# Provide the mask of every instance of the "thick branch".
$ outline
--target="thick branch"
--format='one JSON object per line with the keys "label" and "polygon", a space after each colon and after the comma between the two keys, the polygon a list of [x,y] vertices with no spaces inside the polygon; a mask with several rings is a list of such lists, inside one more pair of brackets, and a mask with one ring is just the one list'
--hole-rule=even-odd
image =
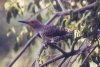
{"label": "thick branch", "polygon": [[48,43],[46,44],[60,51],[61,53],[66,54],[66,52],[59,47],[55,45],[58,45],[55,43]]}
{"label": "thick branch", "polygon": [[52,59],[48,61],[40,66],[41,67],[47,66],[47,65],[60,59],[64,57],[66,58],[70,58],[68,57],[75,55],[80,51],[78,50],[77,50],[73,52],[69,52],[65,54],[63,54]]}
{"label": "thick branch", "polygon": [[80,12],[84,12],[84,11],[93,9],[93,7],[98,6],[100,6],[95,2],[93,3],[88,5],[81,8],[78,8],[67,11],[69,10],[67,10],[63,12],[57,12],[55,13],[59,16],[64,15],[62,16],[66,15],[69,15],[71,11],[72,12],[75,13]]}

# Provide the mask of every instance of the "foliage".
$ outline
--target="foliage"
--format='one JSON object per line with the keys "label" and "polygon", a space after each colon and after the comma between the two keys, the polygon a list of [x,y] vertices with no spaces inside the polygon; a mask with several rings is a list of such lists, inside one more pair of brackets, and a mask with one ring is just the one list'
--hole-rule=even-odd
{"label": "foliage", "polygon": [[[13,4],[12,0],[11,1],[7,1],[6,5],[8,4],[12,5],[8,8],[10,9],[7,8],[8,13],[7,14],[7,21],[8,23],[12,22],[9,20],[14,17],[16,20],[17,16],[22,17],[26,17],[24,16],[28,15],[30,16],[26,19],[36,19],[42,22],[44,22],[48,20],[49,23],[56,24],[62,27],[64,27],[64,26],[68,28],[69,32],[72,31],[73,31],[73,35],[72,36],[68,38],[68,35],[66,39],[62,41],[62,40],[57,42],[55,46],[55,43],[47,43],[51,47],[43,49],[45,48],[42,47],[44,52],[41,51],[43,50],[40,50],[39,57],[38,59],[41,67],[46,66],[58,65],[60,67],[65,65],[66,67],[68,66],[72,66],[74,62],[75,62],[77,58],[80,58],[81,62],[80,66],[85,67],[90,67],[90,62],[92,61],[98,65],[99,67],[100,61],[99,63],[100,55],[100,21],[99,16],[100,18],[100,5],[99,0],[95,1],[95,0],[60,0],[37,0],[31,1],[31,0],[23,4],[22,6],[20,2],[15,1],[13,5],[12,2]],[[52,61],[55,61],[61,59],[62,58],[66,58],[60,63],[55,63]],[[15,51],[18,50],[19,46],[17,46],[17,42],[15,46]],[[39,65],[35,63],[38,61],[36,59],[33,64],[33,66],[34,67],[34,65]],[[30,32],[32,32],[31,28],[28,29],[28,26],[26,29]],[[30,37],[29,34],[31,33],[26,32],[26,35]],[[62,55],[57,51],[55,49],[59,50],[62,54]],[[52,53],[51,54],[51,56],[49,56],[48,52]],[[59,56],[54,58],[51,58],[58,55],[59,53]],[[48,65],[51,63],[51,62],[55,64]],[[98,49],[98,51],[95,51],[95,49]],[[49,59],[51,59],[50,61],[46,61]],[[50,17],[53,15],[54,15],[52,18]],[[65,25],[62,23],[65,22]],[[66,52],[66,50],[68,51],[70,52]],[[71,57],[75,57],[74,59]],[[53,21],[54,23],[50,22]],[[76,49],[74,48],[77,47]],[[56,59],[57,58],[58,58],[60,59]],[[70,58],[71,60],[68,59]],[[29,42],[31,42],[30,40]],[[27,3],[29,4],[26,4]],[[24,53],[24,50],[23,51]],[[79,57],[80,56],[82,57]]]}

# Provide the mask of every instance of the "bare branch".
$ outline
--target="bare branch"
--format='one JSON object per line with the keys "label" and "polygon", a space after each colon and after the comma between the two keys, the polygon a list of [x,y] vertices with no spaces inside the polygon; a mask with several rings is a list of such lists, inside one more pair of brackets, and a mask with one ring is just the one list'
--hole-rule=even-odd
{"label": "bare branch", "polygon": [[60,55],[52,59],[41,65],[39,66],[42,67],[43,67],[53,62],[55,62],[55,61],[64,57],[63,53],[62,55]]}
{"label": "bare branch", "polygon": [[68,65],[67,66],[67,67],[71,67],[72,65],[80,54],[79,52],[74,59],[72,60],[74,61],[70,61]]}
{"label": "bare branch", "polygon": [[[75,62],[77,58],[82,52],[87,50],[88,48],[88,46],[86,46],[85,41],[87,41],[87,39],[85,39],[82,43],[80,47],[79,46],[79,51],[76,56],[73,60],[68,63],[70,64],[67,64],[67,67],[71,67],[74,62]],[[91,47],[90,45],[89,47]]]}
{"label": "bare branch", "polygon": [[83,65],[92,52],[96,49],[97,46],[94,46],[90,53],[88,53],[88,54],[83,61],[81,65]]}
{"label": "bare branch", "polygon": [[62,62],[57,66],[60,67],[61,67],[64,62],[65,62],[67,58],[64,58]]}
{"label": "bare branch", "polygon": [[62,16],[66,15],[69,15],[71,11],[72,12],[74,13],[81,12],[85,12],[83,11],[94,9],[92,8],[99,5],[95,2],[93,3],[88,5],[81,8],[78,8],[70,10],[66,10],[62,12],[56,12],[57,16],[59,16],[64,15]]}
{"label": "bare branch", "polygon": [[78,50],[77,50],[73,52],[69,52],[67,53],[66,51],[66,54],[63,54],[52,59],[48,61],[41,65],[39,66],[42,67],[47,66],[47,65],[60,59],[64,57],[67,59],[68,58],[71,56],[75,55],[80,51]]}
{"label": "bare branch", "polygon": [[63,12],[64,10],[65,12],[65,9],[61,1],[62,0],[57,0]]}
{"label": "bare branch", "polygon": [[55,43],[48,43],[46,44],[60,51],[61,53],[66,54],[66,52],[59,47],[55,45],[58,45]]}
{"label": "bare branch", "polygon": [[77,42],[82,36],[75,38],[74,43],[73,41],[71,50],[73,53],[74,49],[74,48]]}
{"label": "bare branch", "polygon": [[65,65],[68,66],[72,58],[72,55],[69,59],[67,64]]}
{"label": "bare branch", "polygon": [[36,62],[39,58],[41,54],[42,53],[45,46],[43,44],[39,50],[37,57],[34,62],[33,61],[32,67],[35,67],[35,64]]}

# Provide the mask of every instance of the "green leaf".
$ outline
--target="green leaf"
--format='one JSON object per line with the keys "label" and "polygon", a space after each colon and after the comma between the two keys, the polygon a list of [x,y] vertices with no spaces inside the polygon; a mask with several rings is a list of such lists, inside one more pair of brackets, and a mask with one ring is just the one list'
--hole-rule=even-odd
{"label": "green leaf", "polygon": [[6,19],[7,19],[7,23],[9,23],[12,16],[10,11],[8,11]]}
{"label": "green leaf", "polygon": [[37,16],[37,19],[40,21],[42,21],[42,18],[40,14]]}
{"label": "green leaf", "polygon": [[17,3],[17,7],[21,9],[20,5],[18,4],[20,3]]}
{"label": "green leaf", "polygon": [[35,8],[33,6],[32,11],[34,14],[35,12]]}
{"label": "green leaf", "polygon": [[16,42],[14,47],[14,51],[17,52],[19,48],[19,46],[17,42]]}
{"label": "green leaf", "polygon": [[31,8],[32,4],[31,2],[28,6],[28,7],[27,11],[28,10]]}
{"label": "green leaf", "polygon": [[18,14],[18,10],[14,7],[13,6],[11,12],[12,12],[14,17],[16,18],[17,14]]}

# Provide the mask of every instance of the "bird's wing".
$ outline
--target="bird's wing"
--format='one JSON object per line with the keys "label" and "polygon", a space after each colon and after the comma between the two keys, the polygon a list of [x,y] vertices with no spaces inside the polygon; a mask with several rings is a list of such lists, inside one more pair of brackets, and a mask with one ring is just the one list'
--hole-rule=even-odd
{"label": "bird's wing", "polygon": [[52,37],[60,36],[65,34],[65,31],[60,29],[60,27],[56,25],[51,26],[48,25],[47,27],[46,25],[43,31],[43,33],[45,36]]}

